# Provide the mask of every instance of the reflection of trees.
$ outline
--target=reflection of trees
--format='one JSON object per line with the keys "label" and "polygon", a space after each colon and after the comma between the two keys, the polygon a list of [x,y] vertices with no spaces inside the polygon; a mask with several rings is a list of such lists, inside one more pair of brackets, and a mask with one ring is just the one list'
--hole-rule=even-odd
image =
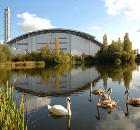
{"label": "reflection of trees", "polygon": [[61,74],[57,73],[55,75],[55,87],[57,91],[59,87],[59,79],[60,75]]}
{"label": "reflection of trees", "polygon": [[[9,83],[12,77],[12,75],[15,75],[20,76],[25,75],[26,77],[30,76],[35,77],[41,77],[41,81],[44,83],[46,83],[48,88],[49,88],[51,81],[51,77],[55,77],[55,86],[58,91],[59,83],[59,77],[64,75],[65,74],[69,72],[74,68],[75,69],[77,69],[82,66],[81,65],[69,64],[59,64],[54,66],[52,65],[47,66],[44,68],[19,68],[21,67],[17,68],[8,68],[0,69],[0,83],[6,84],[6,83],[8,79]],[[90,65],[88,65],[90,66],[86,65],[84,66],[84,70],[89,68],[94,67]]]}
{"label": "reflection of trees", "polygon": [[113,82],[117,82],[116,81],[120,84],[123,81],[126,88],[127,90],[129,87],[129,85],[132,78],[132,72],[135,68],[135,63],[126,63],[128,64],[118,65],[120,66],[116,65],[109,65],[111,64],[103,65],[99,65],[95,66],[98,72],[102,74],[100,75],[103,77],[104,87],[106,90],[107,86],[107,81],[108,77],[112,79]]}
{"label": "reflection of trees", "polygon": [[9,70],[5,70],[7,69],[4,68],[0,69],[0,83],[6,85],[7,81],[10,82],[10,81],[12,77],[12,72]]}

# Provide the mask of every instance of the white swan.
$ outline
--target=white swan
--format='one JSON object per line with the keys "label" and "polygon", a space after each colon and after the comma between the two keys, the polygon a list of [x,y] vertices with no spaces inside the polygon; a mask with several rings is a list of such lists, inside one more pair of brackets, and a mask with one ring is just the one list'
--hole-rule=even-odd
{"label": "white swan", "polygon": [[107,92],[110,91],[109,95],[108,95],[104,93],[101,95],[101,99],[104,101],[105,100],[111,100],[110,96],[112,92],[112,88],[109,88]]}
{"label": "white swan", "polygon": [[51,112],[55,115],[71,115],[71,111],[70,106],[71,102],[69,97],[66,99],[67,103],[67,108],[66,110],[63,106],[59,105],[55,105],[51,107],[52,106],[48,105],[48,108],[50,111]]}
{"label": "white swan", "polygon": [[129,90],[126,90],[124,96],[127,92],[127,95],[126,104],[133,105],[140,105],[140,98],[133,98],[129,100]]}

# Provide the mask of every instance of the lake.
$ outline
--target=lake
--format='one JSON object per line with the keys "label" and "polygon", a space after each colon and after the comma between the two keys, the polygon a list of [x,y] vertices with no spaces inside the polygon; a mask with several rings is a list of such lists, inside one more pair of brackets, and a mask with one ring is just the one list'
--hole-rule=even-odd
{"label": "lake", "polygon": [[[0,82],[4,83],[8,80],[11,84],[15,84],[18,101],[19,104],[22,92],[24,92],[26,99],[26,103],[28,111],[28,119],[30,115],[31,115],[28,125],[28,130],[45,130],[43,129],[52,130],[80,130],[116,130],[140,130],[140,107],[134,107],[130,105],[126,106],[126,102],[127,94],[124,95],[125,90],[129,90],[129,98],[140,98],[140,78],[139,65],[134,63],[129,64],[119,65],[97,65],[93,66],[79,65],[66,65],[48,66],[44,68],[40,68],[8,69],[8,68],[0,70]],[[95,88],[105,89],[105,93],[109,95],[108,88],[112,88],[111,99],[116,101],[119,100],[116,108],[107,110],[102,108],[97,108],[98,95],[90,94],[90,89],[94,90]],[[50,112],[47,106],[49,103],[51,106],[56,105],[61,105],[67,108],[66,98],[70,96],[71,102],[71,106],[70,104],[72,115],[70,116],[54,116],[49,114]],[[32,116],[31,114],[33,110],[34,109]],[[92,82],[92,88],[90,83]]]}

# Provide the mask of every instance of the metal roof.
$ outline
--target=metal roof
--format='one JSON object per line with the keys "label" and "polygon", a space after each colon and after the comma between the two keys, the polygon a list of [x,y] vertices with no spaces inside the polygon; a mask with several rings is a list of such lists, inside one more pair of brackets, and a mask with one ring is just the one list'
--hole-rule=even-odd
{"label": "metal roof", "polygon": [[95,37],[96,36],[93,36],[84,32],[82,32],[74,30],[69,29],[55,28],[50,28],[52,29],[47,29],[39,30],[31,32],[26,33],[15,38],[14,38],[7,42],[7,44],[12,44],[17,42],[18,41],[25,39],[29,37],[34,36],[41,34],[52,33],[65,33],[78,36],[86,39],[94,43],[100,47],[102,46],[102,43],[96,40]]}

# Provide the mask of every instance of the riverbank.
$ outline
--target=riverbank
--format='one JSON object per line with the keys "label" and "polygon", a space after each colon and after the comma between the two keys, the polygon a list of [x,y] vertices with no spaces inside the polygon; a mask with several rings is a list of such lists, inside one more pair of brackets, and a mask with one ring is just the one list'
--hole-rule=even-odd
{"label": "riverbank", "polygon": [[17,67],[15,68],[19,67],[23,67],[21,68],[27,67],[25,68],[36,67],[44,67],[45,65],[45,61],[32,61],[18,62],[10,62],[8,61],[4,63],[0,63],[0,68],[6,67],[10,67],[11,68],[12,67],[13,68]]}

